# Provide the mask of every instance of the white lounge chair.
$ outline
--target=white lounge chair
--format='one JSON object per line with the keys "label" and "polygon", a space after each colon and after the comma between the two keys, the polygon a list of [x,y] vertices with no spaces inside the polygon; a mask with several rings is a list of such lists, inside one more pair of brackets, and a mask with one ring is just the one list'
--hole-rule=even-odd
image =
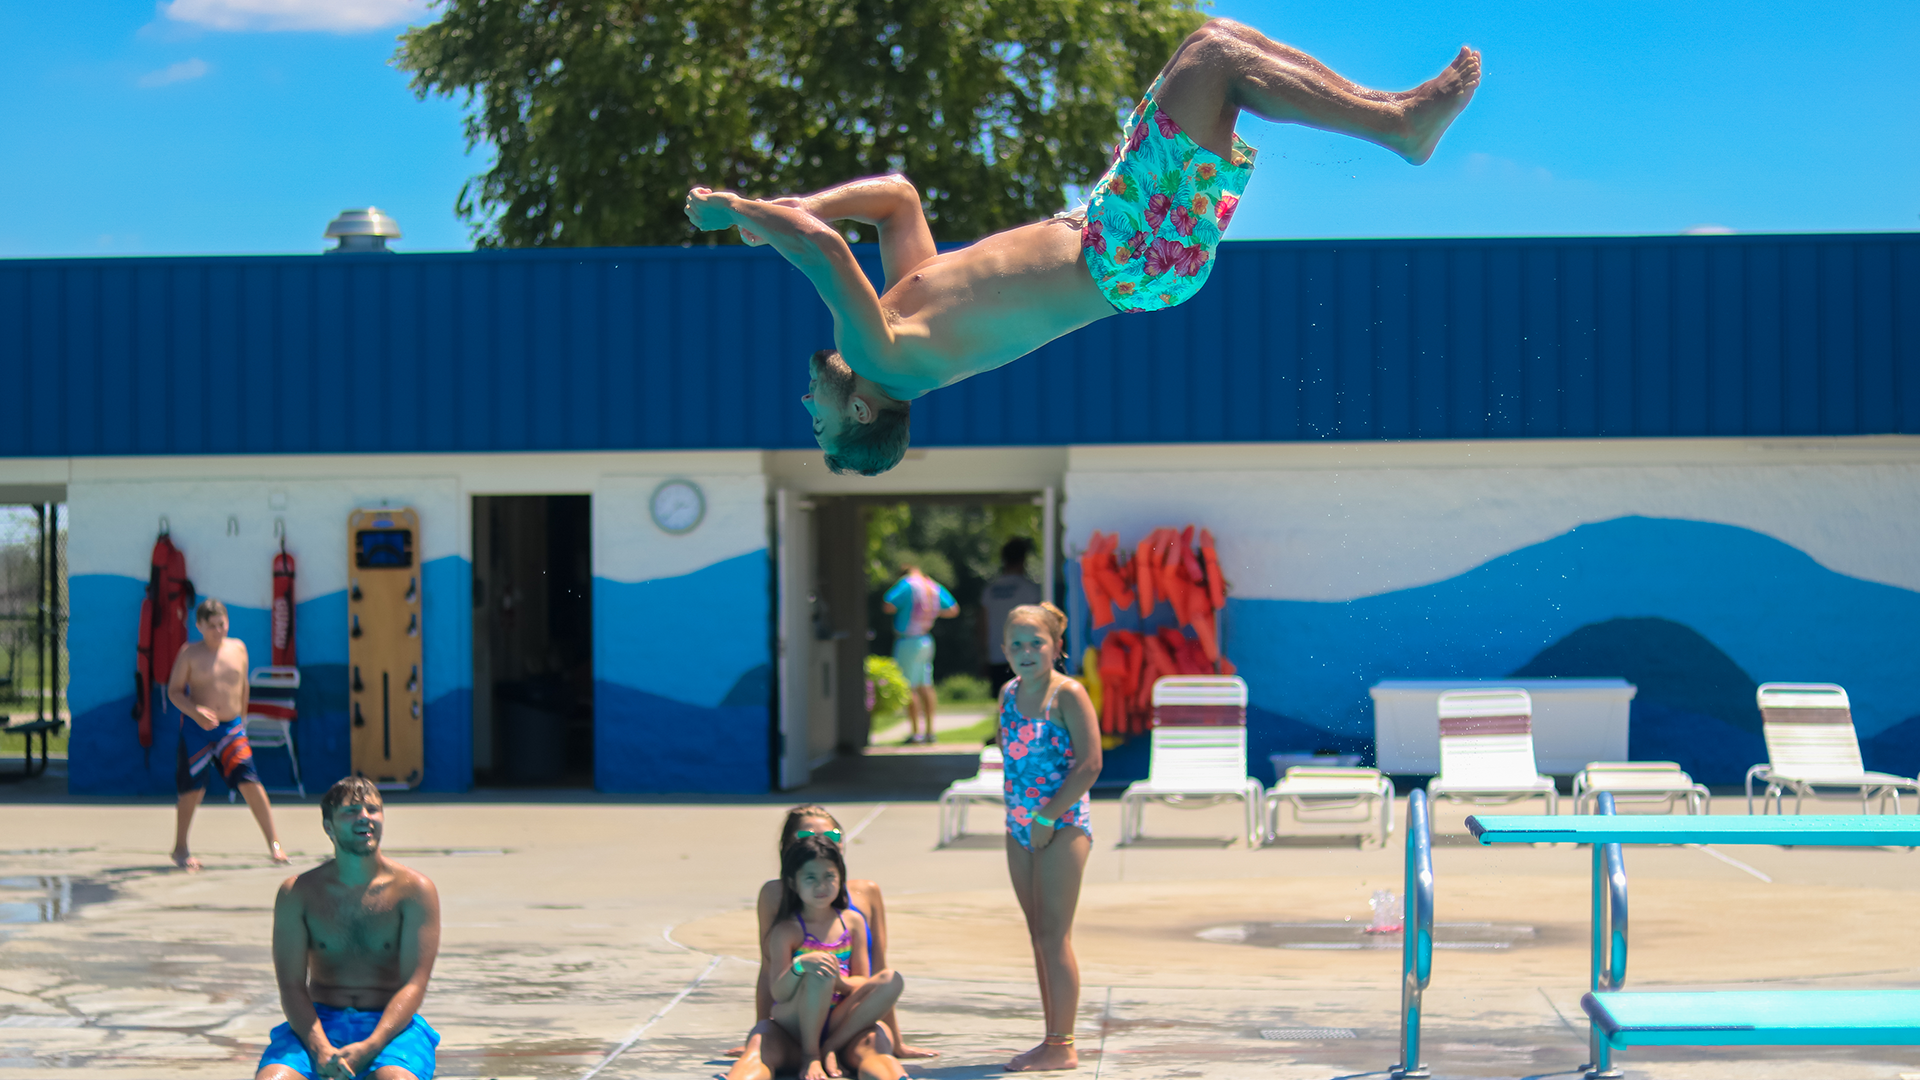
{"label": "white lounge chair", "polygon": [[1683,802],[1689,814],[1710,814],[1711,794],[1705,786],[1697,783],[1674,762],[1651,761],[1647,762],[1590,762],[1573,780],[1572,792],[1575,814],[1589,813],[1600,792],[1614,793],[1617,805],[1663,803],[1663,811],[1670,813],[1677,802]]}
{"label": "white lounge chair", "polygon": [[1444,691],[1438,698],[1441,774],[1427,783],[1428,796],[1479,805],[1499,805],[1537,797],[1545,799],[1547,815],[1556,814],[1558,794],[1553,778],[1537,773],[1531,730],[1531,698],[1526,690],[1513,687]]}
{"label": "white lounge chair", "polygon": [[1761,800],[1773,799],[1773,813],[1780,813],[1782,794],[1790,792],[1796,795],[1796,814],[1801,812],[1803,798],[1811,794],[1818,798],[1820,788],[1857,788],[1864,813],[1869,813],[1869,800],[1878,797],[1883,813],[1890,797],[1896,814],[1900,812],[1900,790],[1920,791],[1914,779],[1865,770],[1845,689],[1835,684],[1765,683],[1756,692],[1770,761],[1749,768],[1745,781],[1748,809],[1752,814],[1754,784],[1757,779],[1767,784]]}
{"label": "white lounge chair", "polygon": [[245,720],[247,740],[254,750],[282,748],[290,759],[294,788],[267,789],[278,793],[295,793],[305,797],[293,734],[293,723],[297,716],[295,696],[300,684],[300,671],[296,666],[268,666],[254,669],[250,674],[248,711]]}
{"label": "white lounge chair", "polygon": [[971,803],[988,802],[1004,807],[1004,757],[998,745],[989,745],[981,751],[976,776],[952,782],[940,797],[940,846],[947,846],[965,834],[967,811]]}
{"label": "white lounge chair", "polygon": [[1152,690],[1153,720],[1149,779],[1131,784],[1122,795],[1121,846],[1141,839],[1144,807],[1149,802],[1161,802],[1177,808],[1203,808],[1234,798],[1242,799],[1246,813],[1246,841],[1251,850],[1265,837],[1261,820],[1265,793],[1260,782],[1247,775],[1246,684],[1232,676],[1174,676],[1157,679]]}
{"label": "white lounge chair", "polygon": [[1394,828],[1393,809],[1395,794],[1392,782],[1377,769],[1306,766],[1294,766],[1266,793],[1267,837],[1270,841],[1280,834],[1280,810],[1283,804],[1292,807],[1296,825],[1340,823],[1359,826],[1355,831],[1366,842],[1377,837],[1378,845],[1384,847]]}

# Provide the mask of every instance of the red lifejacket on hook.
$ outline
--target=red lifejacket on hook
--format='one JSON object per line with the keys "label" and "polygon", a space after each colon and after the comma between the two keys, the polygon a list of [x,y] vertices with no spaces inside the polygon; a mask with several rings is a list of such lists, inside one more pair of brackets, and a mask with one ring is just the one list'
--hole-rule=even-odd
{"label": "red lifejacket on hook", "polygon": [[185,555],[172,544],[168,533],[161,533],[151,553],[149,580],[141,608],[135,678],[136,691],[132,715],[137,720],[139,743],[145,749],[153,745],[152,711],[154,687],[165,685],[170,678],[174,662],[187,640],[186,619],[196,600],[196,589],[186,573]]}
{"label": "red lifejacket on hook", "polygon": [[276,666],[297,666],[295,623],[295,560],[284,549],[272,559],[273,595],[271,614],[271,663]]}

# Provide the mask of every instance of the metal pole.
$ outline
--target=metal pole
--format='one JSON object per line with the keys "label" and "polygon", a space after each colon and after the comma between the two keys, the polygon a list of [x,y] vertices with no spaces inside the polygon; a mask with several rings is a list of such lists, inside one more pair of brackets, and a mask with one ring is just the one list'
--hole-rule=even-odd
{"label": "metal pole", "polygon": [[52,718],[58,720],[61,700],[61,651],[64,640],[61,619],[62,604],[60,582],[60,571],[62,560],[58,520],[59,504],[49,504],[49,520],[51,524],[49,570],[48,578],[50,595],[49,616],[51,631],[49,647],[51,676],[49,682],[49,707]]}
{"label": "metal pole", "polygon": [[47,535],[46,506],[41,504],[36,506],[40,529],[40,563],[36,583],[36,674],[39,684],[36,696],[36,721],[47,720],[46,709],[45,684],[47,673],[46,652],[47,636],[46,632],[47,610]]}
{"label": "metal pole", "polygon": [[1057,495],[1055,487],[1047,486],[1043,492],[1042,550],[1043,564],[1043,596],[1048,603],[1061,603],[1055,593],[1056,581],[1056,569]]}
{"label": "metal pole", "polygon": [[[1624,980],[1625,941],[1623,929],[1617,937],[1614,925],[1616,918],[1624,920],[1624,911],[1615,911],[1615,869],[1624,883],[1624,877],[1619,844],[1591,844],[1592,871],[1590,991],[1596,993],[1617,989]],[[1590,1061],[1584,1065],[1587,1080],[1618,1080],[1622,1075],[1611,1062],[1611,1048],[1596,1022],[1590,1020]],[[1612,792],[1601,792],[1596,801],[1596,814],[1607,815],[1615,814],[1615,800]]]}
{"label": "metal pole", "polygon": [[1406,845],[1406,873],[1403,922],[1403,957],[1400,1061],[1388,1071],[1393,1080],[1410,1080],[1432,1076],[1420,1059],[1421,994],[1429,983],[1431,968],[1434,877],[1431,856],[1430,822],[1426,792],[1416,788],[1408,798]]}

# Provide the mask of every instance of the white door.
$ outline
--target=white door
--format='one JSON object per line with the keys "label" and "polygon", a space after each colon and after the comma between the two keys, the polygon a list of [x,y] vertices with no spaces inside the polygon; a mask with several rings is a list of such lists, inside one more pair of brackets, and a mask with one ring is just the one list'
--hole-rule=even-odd
{"label": "white door", "polygon": [[782,488],[775,491],[779,708],[779,786],[784,790],[803,786],[810,780],[811,767],[810,707],[816,691],[811,599],[814,591],[811,504],[792,491]]}

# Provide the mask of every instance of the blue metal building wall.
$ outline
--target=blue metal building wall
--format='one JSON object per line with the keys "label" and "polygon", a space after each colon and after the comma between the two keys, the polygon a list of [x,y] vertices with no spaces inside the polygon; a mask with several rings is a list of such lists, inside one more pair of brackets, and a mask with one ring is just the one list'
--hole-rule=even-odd
{"label": "blue metal building wall", "polygon": [[[915,406],[916,445],[1920,433],[1920,234],[1408,241],[1241,242],[1223,246],[1209,287],[1171,312],[1106,319],[1016,364],[927,397]],[[767,250],[662,248],[372,255],[0,261],[0,381],[14,401],[0,432],[0,456],[750,448],[809,448],[803,358],[831,341],[831,322],[806,281]]]}

